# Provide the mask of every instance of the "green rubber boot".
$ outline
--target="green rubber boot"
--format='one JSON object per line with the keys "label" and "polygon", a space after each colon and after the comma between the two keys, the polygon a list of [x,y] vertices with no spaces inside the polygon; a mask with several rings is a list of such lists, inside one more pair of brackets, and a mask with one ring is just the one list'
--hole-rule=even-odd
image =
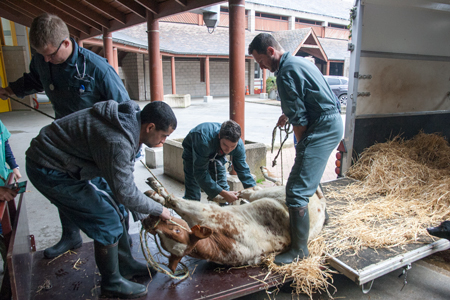
{"label": "green rubber boot", "polygon": [[44,252],[44,257],[51,259],[56,257],[64,253],[69,250],[73,250],[81,247],[83,242],[80,234],[80,230],[77,225],[65,216],[63,212],[59,211],[60,219],[62,227],[62,234],[61,238],[59,242],[53,246],[45,249]]}
{"label": "green rubber boot", "polygon": [[118,257],[118,241],[114,244],[105,246],[96,241],[94,241],[95,258],[97,266],[101,275],[101,296],[108,298],[116,298],[131,299],[141,297],[147,294],[147,287],[143,285],[129,281],[120,275]]}
{"label": "green rubber boot", "polygon": [[131,238],[128,233],[124,225],[124,230],[122,235],[118,243],[119,270],[123,277],[129,280],[136,276],[153,276],[158,272],[150,266],[146,264],[137,261],[133,258],[130,247],[130,243],[129,241]]}
{"label": "green rubber boot", "polygon": [[293,262],[297,258],[300,260],[307,257],[309,253],[307,246],[308,239],[310,226],[309,220],[308,205],[300,207],[289,208],[290,224],[291,245],[289,250],[287,252],[280,254],[275,257],[274,263],[278,265],[289,264]]}

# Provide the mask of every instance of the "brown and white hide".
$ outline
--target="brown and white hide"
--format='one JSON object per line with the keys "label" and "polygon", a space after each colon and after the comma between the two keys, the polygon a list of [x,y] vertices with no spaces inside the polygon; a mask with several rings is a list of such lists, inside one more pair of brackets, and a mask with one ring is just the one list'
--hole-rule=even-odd
{"label": "brown and white hide", "polygon": [[[173,196],[169,197],[167,191],[159,187],[155,179],[149,178],[147,183],[160,194],[149,190],[145,194],[154,200],[174,210],[182,219],[172,216],[172,221],[176,222],[179,226],[169,221],[158,221],[159,217],[149,216],[143,223],[144,228],[160,237],[162,247],[171,254],[169,260],[169,268],[174,272],[181,258],[187,255],[192,257],[206,260],[221,264],[236,266],[249,264],[254,265],[260,262],[261,256],[274,252],[283,252],[290,244],[289,221],[289,215],[282,196],[275,198],[262,197],[265,191],[270,195],[274,195],[276,189],[281,193],[280,187],[264,189],[259,194],[262,198],[256,201],[255,197],[251,197],[253,202],[244,205],[220,206],[213,204],[187,200]],[[325,199],[319,199],[315,194],[310,200],[309,209],[311,228],[309,239],[314,239],[321,230],[325,217]]]}

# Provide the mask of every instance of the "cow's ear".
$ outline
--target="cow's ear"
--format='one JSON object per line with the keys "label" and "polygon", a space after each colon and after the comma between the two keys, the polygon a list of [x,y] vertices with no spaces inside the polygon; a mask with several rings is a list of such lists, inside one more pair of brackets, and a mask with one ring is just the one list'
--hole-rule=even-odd
{"label": "cow's ear", "polygon": [[170,270],[174,273],[175,273],[176,268],[179,262],[181,261],[182,257],[176,256],[172,254],[171,255],[169,258],[169,262],[168,266]]}
{"label": "cow's ear", "polygon": [[192,227],[191,230],[195,236],[199,239],[201,239],[208,238],[213,232],[213,231],[210,227],[196,225]]}

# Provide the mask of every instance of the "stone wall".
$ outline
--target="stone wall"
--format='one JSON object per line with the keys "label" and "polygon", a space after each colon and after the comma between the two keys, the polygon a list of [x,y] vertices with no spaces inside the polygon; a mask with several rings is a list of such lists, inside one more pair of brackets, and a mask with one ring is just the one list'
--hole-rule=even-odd
{"label": "stone wall", "polygon": [[144,54],[132,53],[130,52],[123,58],[122,63],[122,79],[131,99],[136,100],[150,100],[150,95],[148,90],[146,94],[145,83],[146,81],[149,82],[149,79],[144,72]]}
{"label": "stone wall", "polygon": [[[175,60],[176,94],[189,94],[193,97],[202,97],[206,95],[206,86],[205,82],[200,82],[200,60]],[[210,92],[212,96],[229,96],[229,60],[210,60]],[[163,74],[164,94],[172,94],[171,69],[171,65],[170,61],[163,61]],[[248,85],[250,75],[253,75],[254,69],[248,66],[252,63],[246,60],[245,67],[245,85]]]}
{"label": "stone wall", "polygon": [[[119,74],[132,100],[151,100],[148,55],[133,53],[128,53],[122,61],[119,70]],[[206,83],[200,81],[200,59],[175,59],[176,94],[189,94],[193,97],[202,97],[206,95]],[[210,59],[210,90],[211,96],[229,96],[229,60],[225,59],[219,60]],[[163,60],[162,64],[163,70],[163,86],[165,95],[172,94],[171,65],[170,60]],[[252,94],[254,89],[253,77],[254,69],[253,60],[245,60],[245,86],[249,85],[249,90]]]}

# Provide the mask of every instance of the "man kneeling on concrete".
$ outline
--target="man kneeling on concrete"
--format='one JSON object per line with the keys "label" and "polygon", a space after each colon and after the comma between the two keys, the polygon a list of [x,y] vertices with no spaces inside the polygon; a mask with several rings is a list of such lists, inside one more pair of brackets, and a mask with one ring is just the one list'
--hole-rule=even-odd
{"label": "man kneeling on concrete", "polygon": [[[233,202],[237,199],[237,192],[229,191],[229,186],[227,182],[226,166],[227,162],[226,155],[230,154],[232,165],[244,187],[245,188],[255,187],[256,183],[251,174],[246,159],[244,144],[241,138],[241,128],[235,121],[229,120],[222,124],[218,123],[203,123],[192,129],[183,141],[182,145],[184,149],[182,157],[183,159],[185,179],[185,193],[184,198],[191,200],[201,200],[201,189],[203,189],[210,200],[220,194],[226,202]],[[227,168],[231,171],[231,165]]]}
{"label": "man kneeling on concrete", "polygon": [[[129,101],[120,104],[111,100],[95,104],[92,108],[82,110],[62,118],[43,128],[37,137],[33,139],[26,153],[26,167],[28,176],[35,187],[67,216],[94,241],[95,259],[102,277],[101,284],[102,296],[113,298],[135,298],[147,294],[147,286],[128,281],[135,276],[148,276],[147,265],[136,261],[132,256],[123,217],[124,209],[120,209],[118,203],[122,204],[132,212],[135,220],[142,220],[148,215],[160,216],[162,220],[170,220],[170,213],[168,209],[148,198],[138,190],[134,181],[134,159],[142,143],[151,147],[163,142],[176,129],[177,121],[172,109],[164,102],[151,102],[141,111],[136,103]],[[101,177],[106,178],[107,185],[95,179]]]}

